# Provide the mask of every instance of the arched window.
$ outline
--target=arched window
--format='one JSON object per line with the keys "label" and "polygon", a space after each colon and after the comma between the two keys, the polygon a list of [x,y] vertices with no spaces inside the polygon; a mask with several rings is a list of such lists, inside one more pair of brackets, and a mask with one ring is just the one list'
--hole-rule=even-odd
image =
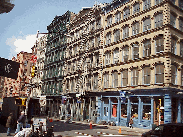
{"label": "arched window", "polygon": [[129,38],[129,26],[127,26],[123,28],[123,39],[127,38],[128,36]]}
{"label": "arched window", "polygon": [[131,86],[137,86],[138,84],[138,79],[139,73],[138,68],[134,68],[133,70],[132,68],[131,75]]}
{"label": "arched window", "polygon": [[133,43],[135,44],[132,44],[132,59],[138,59],[139,57],[139,45],[137,43]]}
{"label": "arched window", "polygon": [[120,30],[119,29],[115,31],[114,34],[114,42],[118,42],[116,41],[120,40]]}
{"label": "arched window", "polygon": [[177,47],[177,39],[174,37],[172,37],[171,40],[171,53],[176,54],[178,53],[176,51]]}
{"label": "arched window", "polygon": [[122,61],[124,62],[128,61],[129,57],[129,48],[130,47],[126,46],[122,49]]}
{"label": "arched window", "polygon": [[155,68],[155,82],[156,84],[160,84],[164,83],[164,65],[162,64],[157,64]]}
{"label": "arched window", "polygon": [[104,75],[104,88],[108,88],[109,86],[109,74],[107,73],[105,74]]}
{"label": "arched window", "polygon": [[123,19],[125,19],[129,17],[130,15],[130,9],[129,8],[125,8],[123,12]]}
{"label": "arched window", "polygon": [[145,40],[143,43],[143,57],[146,57],[151,55],[151,44],[150,40]]}
{"label": "arched window", "polygon": [[173,63],[171,66],[171,83],[175,85],[177,85],[177,65],[176,67]]}
{"label": "arched window", "polygon": [[119,22],[121,19],[121,13],[119,12],[118,11],[115,15],[115,23]]}
{"label": "arched window", "polygon": [[155,48],[156,53],[164,52],[164,40],[162,35],[159,35],[155,40],[155,47],[156,49]]}
{"label": "arched window", "polygon": [[127,69],[122,71],[121,72],[121,85],[122,87],[126,87],[128,83],[128,70]]}
{"label": "arched window", "polygon": [[119,62],[119,49],[118,48],[114,50],[113,53],[113,62],[114,64]]}
{"label": "arched window", "polygon": [[140,4],[139,3],[135,3],[133,6],[133,14],[135,14],[139,12],[140,12]]}
{"label": "arched window", "polygon": [[144,0],[143,3],[143,10],[149,9],[151,6],[151,0]]}
{"label": "arched window", "polygon": [[108,33],[106,36],[106,43],[107,45],[111,43],[111,33]]}
{"label": "arched window", "polygon": [[146,31],[151,29],[151,19],[150,18],[146,18],[143,22],[143,31]]}
{"label": "arched window", "polygon": [[132,26],[132,35],[135,35],[139,33],[139,22],[135,22]]}
{"label": "arched window", "polygon": [[142,82],[144,85],[149,85],[150,83],[150,78],[151,74],[150,76],[151,69],[150,71],[150,66],[146,66],[144,67],[142,73],[143,71]]}
{"label": "arched window", "polygon": [[155,28],[160,27],[163,25],[163,15],[164,14],[160,13],[156,15],[155,18]]}
{"label": "arched window", "polygon": [[114,88],[118,87],[118,72],[116,71],[112,73],[112,77],[113,83],[112,81],[113,85],[113,89]]}

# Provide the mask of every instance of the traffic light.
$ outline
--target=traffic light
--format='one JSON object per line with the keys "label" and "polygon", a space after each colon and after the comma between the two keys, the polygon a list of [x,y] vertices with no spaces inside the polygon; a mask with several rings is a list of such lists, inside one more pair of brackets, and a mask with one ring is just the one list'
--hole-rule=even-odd
{"label": "traffic light", "polygon": [[33,66],[32,67],[31,72],[31,76],[32,78],[36,76],[37,71],[37,67]]}

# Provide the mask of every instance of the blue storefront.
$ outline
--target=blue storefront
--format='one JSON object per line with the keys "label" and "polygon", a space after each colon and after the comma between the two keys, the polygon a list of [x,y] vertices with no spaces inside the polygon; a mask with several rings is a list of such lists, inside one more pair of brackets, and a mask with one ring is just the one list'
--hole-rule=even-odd
{"label": "blue storefront", "polygon": [[[179,123],[183,121],[183,91],[181,90],[170,88],[158,88],[156,89],[139,89],[127,91],[120,91],[122,92],[117,91],[103,92],[98,98],[98,113],[97,122],[103,121],[110,122],[108,123],[113,122],[118,126],[128,126],[129,121],[132,117],[134,122],[133,126],[135,127],[142,128],[151,128],[153,124],[159,125],[159,124],[175,122],[175,123]],[[125,94],[120,94],[123,93]]]}

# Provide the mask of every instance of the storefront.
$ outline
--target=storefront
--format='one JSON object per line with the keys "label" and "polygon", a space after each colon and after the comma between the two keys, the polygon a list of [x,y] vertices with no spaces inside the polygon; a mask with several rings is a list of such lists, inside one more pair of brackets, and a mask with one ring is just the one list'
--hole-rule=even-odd
{"label": "storefront", "polygon": [[182,91],[175,89],[165,88],[161,88],[163,89],[146,89],[142,90],[142,89],[127,91],[126,92],[125,99],[121,97],[118,91],[114,91],[112,96],[109,92],[102,95],[98,98],[98,113],[100,114],[97,118],[97,122],[102,121],[110,122],[114,122],[117,126],[128,126],[128,125],[130,118],[133,118],[134,123],[133,125],[134,127],[143,128],[151,128],[153,123],[154,124],[159,125],[159,124],[175,122],[177,123],[183,121],[183,95],[179,93],[183,92]]}

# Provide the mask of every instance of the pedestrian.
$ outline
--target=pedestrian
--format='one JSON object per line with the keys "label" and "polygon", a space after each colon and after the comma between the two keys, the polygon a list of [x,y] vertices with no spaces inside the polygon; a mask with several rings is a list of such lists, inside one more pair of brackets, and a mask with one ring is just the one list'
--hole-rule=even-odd
{"label": "pedestrian", "polygon": [[6,127],[8,128],[7,131],[7,136],[10,136],[11,129],[13,128],[14,122],[13,117],[13,113],[10,113],[6,123]]}
{"label": "pedestrian", "polygon": [[133,129],[133,118],[130,118],[129,125],[129,127]]}
{"label": "pedestrian", "polygon": [[15,132],[15,135],[17,133],[22,129],[25,122],[25,118],[24,111],[23,112],[22,110],[21,115],[17,121],[17,128]]}

